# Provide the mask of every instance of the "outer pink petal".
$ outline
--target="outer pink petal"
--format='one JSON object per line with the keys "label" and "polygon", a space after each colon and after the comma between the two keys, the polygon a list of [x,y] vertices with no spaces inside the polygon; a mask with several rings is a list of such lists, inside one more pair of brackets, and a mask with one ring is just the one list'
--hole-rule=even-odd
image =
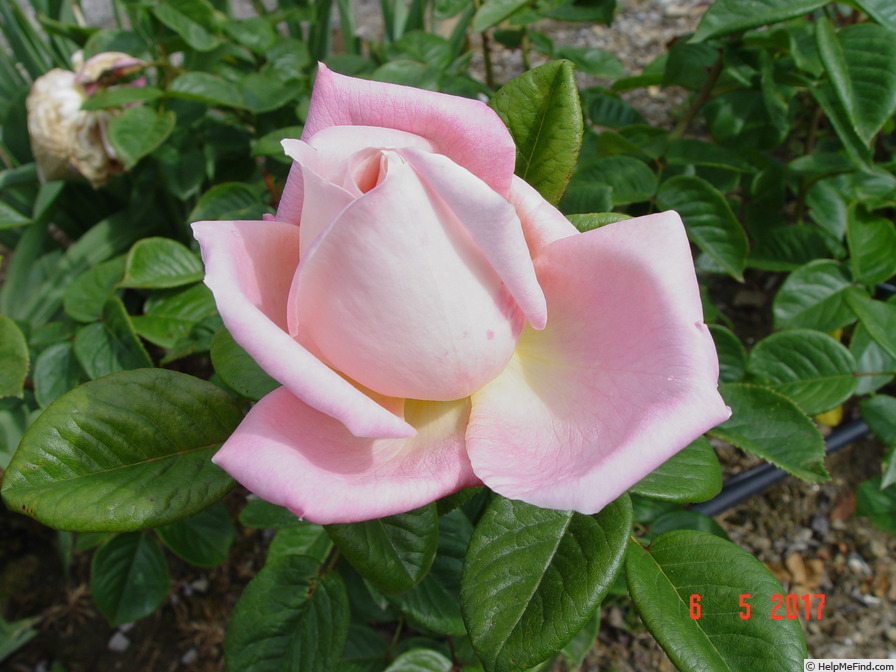
{"label": "outer pink petal", "polygon": [[283,387],[262,398],[213,459],[247,488],[273,503],[285,506],[301,517],[322,524],[356,522],[408,511],[465,487],[481,484],[472,472],[464,448],[463,435],[469,412],[469,399],[452,402],[405,402],[405,419],[418,430],[415,437],[407,439],[362,439],[351,435],[338,421],[311,408],[296,398]]}
{"label": "outer pink petal", "polygon": [[551,205],[532,187],[519,177],[514,176],[509,199],[521,221],[526,241],[532,258],[537,257],[545,246],[556,240],[578,234],[578,230],[557,209]]}
{"label": "outer pink petal", "polygon": [[310,107],[302,138],[306,140],[326,127],[362,125],[391,128],[419,135],[433,142],[438,153],[443,154],[473,173],[506,198],[509,194],[515,162],[515,147],[509,133],[497,114],[480,101],[408,87],[353,78],[340,75],[319,64]]}
{"label": "outer pink petal", "polygon": [[491,264],[534,328],[543,329],[547,319],[544,295],[536,279],[533,265],[519,219],[513,206],[496,194],[474,175],[442,156],[404,148],[399,154],[406,157],[434,195],[448,206]]}
{"label": "outer pink petal", "polygon": [[314,408],[336,418],[357,436],[404,437],[413,435],[413,428],[354,387],[297,343],[287,332],[286,306],[292,278],[298,264],[299,230],[295,226],[277,221],[213,221],[193,223],[194,235],[200,244],[206,268],[205,282],[213,292],[222,319],[236,341],[273,377]]}
{"label": "outer pink petal", "polygon": [[502,375],[475,395],[466,442],[475,472],[493,491],[540,506],[595,513],[699,435],[728,418],[730,413],[717,392],[718,360],[712,340],[702,320],[701,305],[687,238],[678,215],[670,212],[621,222],[551,243],[536,260],[536,271],[546,295],[551,318],[545,331],[525,330],[513,360]]}

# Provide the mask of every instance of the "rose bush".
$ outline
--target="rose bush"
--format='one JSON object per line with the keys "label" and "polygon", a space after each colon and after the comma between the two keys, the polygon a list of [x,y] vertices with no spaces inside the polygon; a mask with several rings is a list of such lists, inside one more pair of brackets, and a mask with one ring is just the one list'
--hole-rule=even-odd
{"label": "rose bush", "polygon": [[678,214],[669,212],[631,219],[581,234],[531,187],[514,175],[515,147],[498,115],[479,101],[337,75],[320,66],[302,139],[284,141],[284,149],[294,161],[276,217],[270,220],[199,222],[193,225],[219,311],[235,340],[282,386],[259,401],[214,459],[252,492],[319,523],[355,522],[410,510],[465,487],[483,484],[502,495],[544,507],[594,513],[729,413],[717,391],[718,360],[705,324],[688,241]]}

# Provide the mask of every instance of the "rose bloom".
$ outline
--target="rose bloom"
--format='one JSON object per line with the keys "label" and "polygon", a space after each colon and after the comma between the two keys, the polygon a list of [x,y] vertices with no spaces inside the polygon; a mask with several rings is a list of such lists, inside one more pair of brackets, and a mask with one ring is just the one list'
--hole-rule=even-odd
{"label": "rose bloom", "polygon": [[[41,180],[56,180],[84,176],[95,187],[101,186],[112,176],[124,172],[124,167],[106,138],[108,120],[122,111],[116,109],[87,111],[81,109],[82,102],[95,92],[104,88],[121,77],[143,67],[145,62],[120,52],[99,53],[82,63],[80,51],[75,53],[73,62],[76,72],[56,68],[35,80],[26,100],[28,129],[32,148]],[[141,80],[130,85],[143,85]]]}
{"label": "rose bloom", "polygon": [[514,175],[515,148],[507,129],[492,110],[479,101],[338,75],[320,65],[302,140],[284,140],[285,151],[294,161],[276,217],[270,220],[200,222],[193,224],[219,311],[234,339],[282,386],[259,401],[213,459],[252,492],[309,520],[323,524],[360,521],[410,510],[466,487],[484,484],[499,494],[543,507],[595,513],[729,413],[717,391],[718,359],[702,311],[689,244],[679,216],[671,212],[630,219],[581,234],[531,187]]}

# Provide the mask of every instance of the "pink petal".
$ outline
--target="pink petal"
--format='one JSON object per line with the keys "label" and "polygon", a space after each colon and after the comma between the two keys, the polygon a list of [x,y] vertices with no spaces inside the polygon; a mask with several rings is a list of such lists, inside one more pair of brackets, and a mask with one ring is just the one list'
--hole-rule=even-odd
{"label": "pink petal", "polygon": [[402,86],[347,77],[330,71],[325,65],[319,64],[310,107],[302,138],[306,140],[329,126],[374,126],[396,129],[421,136],[435,143],[435,151],[446,156],[476,175],[506,199],[509,193],[515,162],[515,147],[508,131],[495,112],[479,101]]}
{"label": "pink petal", "polygon": [[553,206],[549,203],[532,187],[519,177],[514,175],[509,200],[514,207],[521,221],[526,241],[532,258],[537,257],[545,246],[556,240],[578,234],[578,230]]}
{"label": "pink petal", "polygon": [[213,292],[221,317],[234,338],[266,372],[315,409],[335,417],[357,436],[406,437],[413,434],[413,428],[349,383],[306,350],[287,333],[286,307],[293,275],[298,265],[299,230],[295,226],[277,221],[214,221],[193,223],[194,235],[200,244],[206,268],[205,282]]}
{"label": "pink petal", "polygon": [[443,156],[407,149],[400,152],[411,164],[427,186],[444,202],[466,229],[506,286],[533,327],[543,329],[547,319],[544,295],[538,283],[520,221],[513,206],[489,188],[475,176]]}
{"label": "pink petal", "polygon": [[283,387],[261,399],[215,456],[214,461],[250,490],[271,502],[288,508],[300,517],[322,524],[356,522],[408,511],[469,486],[479,485],[465,452],[463,434],[469,412],[469,399],[452,402],[405,402],[404,417],[418,432],[414,437],[406,439],[365,439],[354,436],[338,421],[307,406]]}
{"label": "pink petal", "polygon": [[550,319],[544,331],[525,330],[513,360],[498,378],[474,395],[467,444],[474,471],[486,485],[503,495],[547,508],[570,509],[588,514],[596,512],[705,431],[728,418],[730,413],[717,392],[718,360],[710,334],[702,321],[701,304],[688,242],[678,215],[670,212],[624,221],[547,245],[536,260],[536,270],[547,299]]}
{"label": "pink petal", "polygon": [[522,314],[491,265],[458,221],[457,217],[394,150],[382,152],[384,180],[346,208],[303,257],[294,297],[299,324],[333,366],[361,384],[386,396],[447,401],[466,397],[500,373],[513,352],[523,321]]}

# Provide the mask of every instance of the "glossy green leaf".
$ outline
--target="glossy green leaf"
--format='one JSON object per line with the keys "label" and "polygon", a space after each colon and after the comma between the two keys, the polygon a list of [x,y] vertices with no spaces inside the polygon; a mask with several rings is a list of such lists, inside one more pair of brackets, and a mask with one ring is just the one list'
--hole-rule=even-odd
{"label": "glossy green leaf", "polygon": [[262,72],[248,74],[240,80],[240,90],[243,96],[243,104],[255,114],[259,114],[276,110],[286,105],[296,98],[299,92],[293,81],[285,81],[272,72]]}
{"label": "glossy green leaf", "polygon": [[850,254],[850,265],[853,277],[856,281],[869,286],[888,280],[896,273],[896,227],[892,221],[868,213],[860,208],[850,208],[847,227],[847,238]]}
{"label": "glossy green leaf", "polygon": [[432,564],[438,543],[438,518],[435,504],[430,504],[412,511],[365,522],[326,526],[327,532],[339,550],[363,577],[382,590],[393,593],[406,591],[421,581]]}
{"label": "glossy green leaf", "polygon": [[125,274],[118,286],[151,289],[172,288],[194,283],[202,279],[204,273],[202,265],[198,257],[182,244],[168,238],[153,237],[140,240],[131,249],[127,257]]}
{"label": "glossy green leaf", "polygon": [[2,497],[10,508],[31,516],[50,527],[80,531],[124,531],[164,525],[196,513],[222,497],[232,485],[231,478],[209,461],[222,442],[228,438],[243,417],[240,407],[229,395],[210,383],[180,373],[155,368],[117,373],[83,385],[57,399],[28,429],[2,483]]}
{"label": "glossy green leaf", "polygon": [[659,500],[685,503],[706,501],[721,491],[722,481],[721,467],[714,451],[708,441],[702,437],[698,438],[629,489],[632,493]]}
{"label": "glossy green leaf", "polygon": [[563,193],[575,166],[583,135],[582,111],[572,67],[568,61],[553,61],[528,71],[510,81],[488,102],[508,128],[517,148],[515,173],[535,188],[549,203],[556,204]]}
{"label": "glossy green leaf", "polygon": [[893,33],[888,29],[868,22],[845,27],[836,35],[827,20],[821,20],[817,25],[817,38],[820,54],[832,86],[852,126],[866,146],[896,110],[896,43],[892,40]]}
{"label": "glossy green leaf", "polygon": [[251,357],[244,349],[235,342],[227,329],[223,328],[217,332],[212,340],[210,353],[215,370],[228,386],[244,396],[251,399],[258,400],[281,385],[269,376]]}
{"label": "glossy green leaf", "polygon": [[323,526],[305,521],[300,521],[298,525],[283,528],[277,531],[270,543],[265,561],[269,563],[285,555],[302,555],[310,557],[321,563],[325,561],[332,549],[333,545]]}
{"label": "glossy green leaf", "polygon": [[669,165],[683,165],[706,166],[741,172],[754,172],[755,168],[738,153],[716,144],[701,140],[686,138],[679,138],[669,143],[666,155],[666,160]]}
{"label": "glossy green leaf", "polygon": [[167,547],[179,557],[194,565],[202,567],[214,567],[226,561],[235,536],[235,532],[228,510],[222,503],[218,502],[197,514],[186,519],[157,528],[156,532]]}
{"label": "glossy green leaf", "polygon": [[82,102],[81,110],[97,110],[112,107],[120,107],[138,102],[146,102],[156,100],[164,95],[162,90],[154,87],[146,86],[123,86],[125,87],[97,91]]}
{"label": "glossy green leaf", "polygon": [[301,521],[297,516],[284,507],[272,504],[260,498],[256,498],[249,501],[239,514],[239,522],[246,527],[261,529],[277,529],[299,525]]}
{"label": "glossy green leaf", "polygon": [[631,503],[625,495],[592,517],[572,512],[542,509],[517,501],[494,497],[479,522],[470,543],[461,586],[461,604],[474,649],[488,672],[520,670],[545,660],[568,643],[588,621],[608,590],[621,566],[631,526]]}
{"label": "glossy green leaf", "polygon": [[737,279],[741,279],[746,262],[748,247],[746,236],[723,195],[705,180],[689,176],[676,176],[664,182],[656,196],[660,208],[676,210],[682,217],[690,239],[728,274]]}
{"label": "glossy green leaf", "polygon": [[665,532],[682,529],[693,530],[709,533],[724,539],[729,540],[728,536],[724,529],[709,516],[691,509],[677,508],[661,514],[649,523],[649,537],[653,538]]}
{"label": "glossy green leaf", "polygon": [[0,615],[0,662],[8,657],[31,640],[38,634],[38,630],[32,627],[39,621],[39,617],[33,617],[10,622]]}
{"label": "glossy green leaf", "polygon": [[176,123],[176,114],[170,111],[159,114],[149,106],[131,107],[109,121],[107,131],[108,139],[115,150],[118,158],[129,168],[133,167],[139,160],[159,147],[173,131]]}
{"label": "glossy green leaf", "polygon": [[583,664],[586,656],[594,645],[598,635],[600,623],[600,609],[598,609],[586,623],[584,627],[574,637],[561,651],[563,657],[569,661],[576,668],[580,668]]}
{"label": "glossy green leaf", "polygon": [[488,29],[499,23],[519,9],[528,4],[528,0],[485,0],[481,5],[474,16],[471,29],[475,32],[481,32]]}
{"label": "glossy green leaf", "polygon": [[461,577],[470,537],[473,532],[472,526],[462,510],[456,510],[438,519],[439,536],[437,553],[429,571],[422,581],[409,591],[389,598],[410,619],[435,632],[459,636],[466,633],[458,597],[461,589]]}
{"label": "glossy green leaf", "polygon": [[612,205],[617,206],[647,201],[653,197],[657,188],[656,174],[645,162],[632,156],[618,155],[610,155],[587,163],[575,173],[572,184],[580,184],[585,182],[606,184],[611,187]]}
{"label": "glossy green leaf", "polygon": [[11,228],[28,224],[33,220],[22,214],[6,203],[0,201],[0,229]]}
{"label": "glossy green leaf", "polygon": [[609,224],[625,220],[631,217],[622,213],[605,212],[603,213],[581,214],[568,215],[568,219],[580,232],[584,232],[603,227]]}
{"label": "glossy green leaf", "polygon": [[304,556],[293,555],[282,557],[262,568],[245,589],[232,614],[225,642],[225,671],[230,672],[318,672],[333,669],[345,645],[349,626],[349,607],[344,585],[339,575],[331,572],[321,576],[318,562]]}
{"label": "glossy green leaf", "polygon": [[890,29],[891,31],[896,32],[896,5],[889,0],[853,0],[855,4],[880,24]]}
{"label": "glossy green leaf", "polygon": [[113,536],[97,550],[92,559],[90,588],[93,598],[100,611],[113,626],[135,621],[148,615],[161,605],[167,596],[169,586],[168,568],[162,549],[153,536],[142,532],[134,532]]}
{"label": "glossy green leaf", "polygon": [[896,432],[896,397],[881,394],[865,400],[860,405],[862,416],[871,430],[881,441],[887,449],[887,453],[882,463],[881,488],[886,488],[896,482]]}
{"label": "glossy green leaf", "polygon": [[842,403],[852,395],[856,386],[855,370],[856,366],[854,358],[847,348],[830,336],[821,332],[805,329],[791,329],[775,333],[759,342],[751,351],[747,366],[748,372],[768,386],[791,399],[807,414],[814,415],[830,410]]}
{"label": "glossy green leaf", "polygon": [[785,21],[813,11],[827,4],[827,0],[716,0],[707,10],[702,18],[692,41],[697,42],[751,29],[769,24]]}
{"label": "glossy green leaf", "polygon": [[[790,672],[801,668],[807,653],[799,620],[771,620],[772,595],[783,594],[784,590],[771,574],[756,558],[732,543],[710,534],[692,531],[672,531],[659,536],[646,549],[632,538],[626,557],[626,575],[632,600],[641,618],[679,670],[686,672],[724,671],[729,672]],[[741,595],[749,595],[751,618],[741,618]],[[700,618],[691,618],[692,595],[699,595]]]}
{"label": "glossy green leaf", "polygon": [[709,434],[759,457],[804,480],[811,482],[821,482],[829,478],[824,466],[825,451],[823,438],[813,422],[787,397],[768,388],[742,383],[726,383],[718,387],[723,398],[732,411],[732,418],[711,430]]}
{"label": "glossy green leaf", "polygon": [[832,260],[818,259],[801,267],[789,275],[777,292],[773,304],[773,312],[776,329],[791,327],[800,327],[826,332],[831,332],[854,321],[855,316],[846,304],[845,298],[850,284],[850,279],[841,264]]}
{"label": "glossy green leaf", "polygon": [[881,476],[876,476],[858,485],[856,493],[856,513],[861,516],[867,516],[876,527],[892,535],[896,535],[896,485],[891,485],[881,490]]}
{"label": "glossy green leaf", "polygon": [[577,70],[597,77],[618,78],[626,74],[625,69],[618,59],[610,52],[602,49],[563,45],[557,48],[554,53],[555,58],[568,60],[573,63]]}
{"label": "glossy green leaf", "polygon": [[152,367],[152,361],[136,334],[132,323],[121,300],[116,297],[110,297],[104,305],[101,322],[92,323],[79,329],[74,340],[74,352],[81,366],[90,379],[94,379],[119,371]]}
{"label": "glossy green leaf", "polygon": [[[179,7],[177,2],[165,2],[154,5],[151,10],[158,20],[174,31],[193,49],[200,52],[210,51],[220,45],[220,39],[208,31],[207,27],[179,9],[182,9],[184,4],[181,0]],[[194,5],[199,4],[194,1],[188,4]]]}
{"label": "glossy green leaf", "polygon": [[382,672],[386,666],[389,653],[386,643],[380,633],[368,626],[352,623],[349,628],[348,638],[345,649],[337,665],[335,672]]}
{"label": "glossy green leaf", "polygon": [[125,256],[120,256],[92,267],[77,277],[65,290],[63,298],[63,306],[66,313],[75,320],[87,323],[100,319],[105,303],[113,294],[117,284],[121,279],[124,273],[125,263]]}
{"label": "glossy green leaf", "polygon": [[877,390],[891,381],[896,373],[896,358],[878,345],[870,336],[867,329],[860,323],[855,327],[848,346],[856,361],[856,369],[859,374],[855,391],[855,395],[865,395]]}
{"label": "glossy green leaf", "polygon": [[29,352],[27,343],[23,334],[14,321],[5,315],[0,315],[0,397],[9,396],[21,397],[23,393],[23,387],[29,366]]}
{"label": "glossy green leaf", "polygon": [[173,80],[167,91],[170,96],[201,102],[207,105],[240,108],[245,107],[244,100],[239,88],[231,82],[214,75],[203,72],[187,72]]}
{"label": "glossy green leaf", "polygon": [[86,376],[74,353],[72,341],[64,341],[52,345],[42,351],[36,360],[33,375],[35,397],[39,405],[45,408],[62,395],[86,380]]}
{"label": "glossy green leaf", "polygon": [[144,314],[132,318],[136,331],[144,338],[164,348],[173,348],[183,339],[188,338],[191,332],[205,321],[216,318],[217,310],[213,295],[204,284],[197,283],[190,286],[168,290],[158,290],[151,293],[144,304]]}
{"label": "glossy green leaf", "polygon": [[452,661],[436,651],[431,649],[415,649],[406,652],[397,657],[384,672],[451,672],[454,668]]}
{"label": "glossy green leaf", "polygon": [[846,293],[846,300],[849,307],[860,320],[862,325],[874,341],[888,354],[892,357],[896,357],[896,304],[871,299],[868,295],[854,288]]}
{"label": "glossy green leaf", "polygon": [[248,48],[258,55],[262,55],[276,44],[278,35],[273,26],[273,21],[268,17],[256,16],[252,17],[230,20],[223,24],[223,30],[238,43]]}
{"label": "glossy green leaf", "polygon": [[188,217],[188,221],[236,219],[251,217],[259,219],[264,211],[261,201],[257,193],[245,184],[228,182],[216,185],[204,193]]}
{"label": "glossy green leaf", "polygon": [[709,329],[713,339],[719,357],[720,373],[719,378],[720,382],[737,382],[745,375],[747,357],[746,350],[738,337],[728,329],[719,325],[709,325]]}

